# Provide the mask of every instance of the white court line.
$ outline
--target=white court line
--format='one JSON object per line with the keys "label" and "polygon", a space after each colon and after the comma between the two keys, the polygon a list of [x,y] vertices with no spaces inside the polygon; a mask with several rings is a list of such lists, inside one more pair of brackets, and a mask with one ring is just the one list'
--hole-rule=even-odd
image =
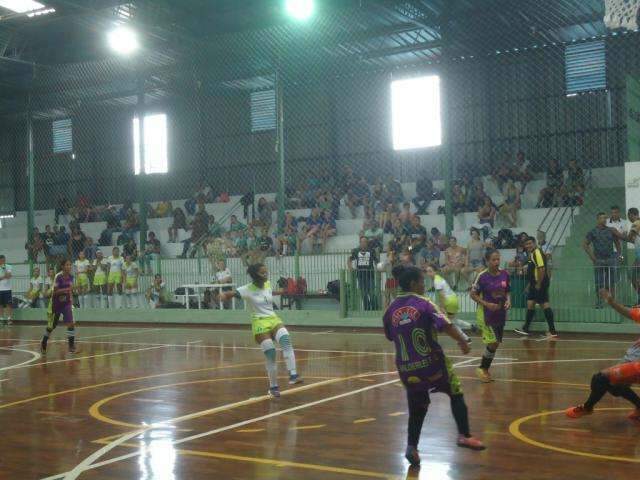
{"label": "white court line", "polygon": [[33,364],[33,363],[11,367],[12,369],[21,368],[26,368],[43,365],[49,365],[59,363],[65,363],[79,360],[95,358],[99,358],[103,357],[116,355],[156,349],[165,348],[162,346],[153,346],[151,347],[147,347],[121,351],[78,357],[42,362]]}
{"label": "white court line", "polygon": [[18,348],[10,347],[0,347],[0,349],[12,351],[15,351],[32,354],[32,358],[26,361],[17,364],[4,367],[0,368],[0,371],[10,370],[13,369],[26,367],[36,365],[31,363],[38,360],[41,358],[41,354],[39,352],[35,352]]}
{"label": "white court line", "polygon": [[457,364],[454,365],[457,367],[469,364],[470,363],[480,360],[483,357],[472,357],[468,359],[457,363]]}
{"label": "white court line", "polygon": [[[79,337],[78,340],[99,338],[132,334],[142,333],[146,333],[154,331],[163,330],[159,328],[153,328],[151,329],[145,329],[123,332],[116,333],[110,334],[105,334],[86,337]],[[18,347],[30,345],[34,343],[40,343],[41,339],[35,339],[33,340],[28,340],[28,343],[17,345]],[[48,343],[57,343],[67,341],[65,340],[55,340]]]}
{"label": "white court line", "polygon": [[[104,455],[117,446],[147,430],[154,428],[165,428],[173,420],[168,420],[160,424],[153,425],[125,435],[126,439],[118,438],[93,454],[71,471],[44,478],[41,480],[67,480],[76,479],[79,474],[86,470],[90,470],[142,455],[140,451],[134,452],[97,463],[89,463],[89,459],[95,460]],[[206,432],[187,437],[171,442],[171,445],[176,445],[207,436],[230,430],[295,411],[306,408],[377,388],[399,382],[399,378],[389,381],[373,385],[344,393],[262,416],[247,420]],[[559,360],[512,362],[494,363],[493,366],[525,363],[546,363],[572,361],[597,361],[610,359],[575,359],[571,360]],[[359,375],[363,377],[397,373],[394,371],[381,372]],[[453,367],[467,368],[473,366],[468,364],[463,365],[462,362],[453,365]],[[77,471],[81,465],[84,470]],[[75,472],[75,476],[66,476]],[[199,412],[189,415],[197,415]]]}
{"label": "white court line", "polygon": [[[333,329],[328,331],[314,332],[308,332],[312,335],[322,335],[334,333]],[[296,334],[298,333],[300,332],[296,332]]]}

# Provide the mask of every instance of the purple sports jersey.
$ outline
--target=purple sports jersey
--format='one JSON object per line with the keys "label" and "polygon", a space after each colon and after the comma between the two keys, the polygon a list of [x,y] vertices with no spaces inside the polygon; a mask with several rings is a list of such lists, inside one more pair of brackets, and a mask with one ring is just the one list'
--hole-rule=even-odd
{"label": "purple sports jersey", "polygon": [[[72,294],[68,293],[60,293],[52,296],[53,306],[53,312],[60,312],[68,308],[72,305]],[[61,271],[55,276],[54,283],[56,289],[65,289],[73,287],[73,277],[74,276],[70,275],[66,278]]]}
{"label": "purple sports jersey", "polygon": [[484,300],[490,303],[500,304],[501,308],[496,311],[489,310],[483,306],[478,305],[487,326],[504,326],[506,321],[506,310],[503,308],[510,290],[510,281],[508,272],[504,270],[499,271],[498,275],[493,275],[487,270],[479,274],[473,286],[473,291],[477,294]]}
{"label": "purple sports jersey", "polygon": [[410,294],[400,296],[394,300],[385,313],[383,319],[384,328],[387,339],[395,343],[396,351],[396,363],[400,378],[408,390],[433,391],[441,391],[446,392],[449,387],[448,372],[443,351],[437,340],[437,333],[450,323],[446,316],[440,312],[434,304],[426,298],[416,295]]}

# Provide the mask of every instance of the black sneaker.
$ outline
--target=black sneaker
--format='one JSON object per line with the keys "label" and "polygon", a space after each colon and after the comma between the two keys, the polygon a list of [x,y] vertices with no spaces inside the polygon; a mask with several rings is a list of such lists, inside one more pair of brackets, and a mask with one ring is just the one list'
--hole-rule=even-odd
{"label": "black sneaker", "polygon": [[274,386],[276,387],[270,387],[268,394],[273,398],[278,398],[281,396],[280,391],[278,386]]}
{"label": "black sneaker", "polygon": [[405,453],[405,457],[413,467],[416,467],[420,466],[421,461],[417,448],[412,446],[408,446]]}

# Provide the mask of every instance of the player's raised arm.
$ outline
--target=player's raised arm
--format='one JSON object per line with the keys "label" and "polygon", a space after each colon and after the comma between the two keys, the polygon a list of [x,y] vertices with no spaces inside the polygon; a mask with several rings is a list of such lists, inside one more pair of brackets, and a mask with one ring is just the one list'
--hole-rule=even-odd
{"label": "player's raised arm", "polygon": [[617,302],[609,290],[605,289],[600,289],[599,293],[602,299],[608,304],[617,312],[623,316],[632,320],[637,323],[640,323],[640,308],[629,308]]}

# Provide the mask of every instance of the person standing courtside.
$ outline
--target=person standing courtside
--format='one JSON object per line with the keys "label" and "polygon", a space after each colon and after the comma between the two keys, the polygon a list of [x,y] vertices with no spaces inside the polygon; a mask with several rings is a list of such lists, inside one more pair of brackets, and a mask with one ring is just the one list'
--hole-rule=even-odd
{"label": "person standing courtside", "polygon": [[370,248],[367,238],[363,236],[360,239],[360,243],[358,248],[353,249],[350,257],[348,261],[348,269],[352,272],[355,263],[357,281],[359,292],[363,301],[363,309],[366,311],[377,309],[377,301],[375,289],[375,265],[379,262],[376,250]]}
{"label": "person standing courtside", "polygon": [[549,298],[550,279],[548,270],[546,256],[538,246],[534,237],[528,237],[523,244],[528,254],[527,269],[527,274],[529,282],[527,300],[527,311],[525,323],[521,329],[513,330],[518,334],[526,336],[530,335],[530,327],[535,315],[535,305],[538,304],[542,307],[548,326],[547,338],[557,338],[558,334],[555,328],[554,315],[550,305]]}
{"label": "person standing courtside", "polygon": [[583,248],[591,260],[594,266],[595,286],[595,290],[597,298],[595,308],[599,309],[603,308],[602,301],[597,292],[602,288],[610,290],[614,295],[616,279],[616,273],[619,255],[615,253],[621,251],[620,240],[612,228],[607,227],[607,217],[605,213],[601,212],[597,214],[597,223],[596,227],[589,231],[583,243]]}
{"label": "person standing courtside", "polygon": [[4,255],[0,255],[0,324],[4,323],[8,325],[12,324],[12,311],[13,307],[12,302],[12,291],[11,287],[12,267],[6,263],[6,259]]}

